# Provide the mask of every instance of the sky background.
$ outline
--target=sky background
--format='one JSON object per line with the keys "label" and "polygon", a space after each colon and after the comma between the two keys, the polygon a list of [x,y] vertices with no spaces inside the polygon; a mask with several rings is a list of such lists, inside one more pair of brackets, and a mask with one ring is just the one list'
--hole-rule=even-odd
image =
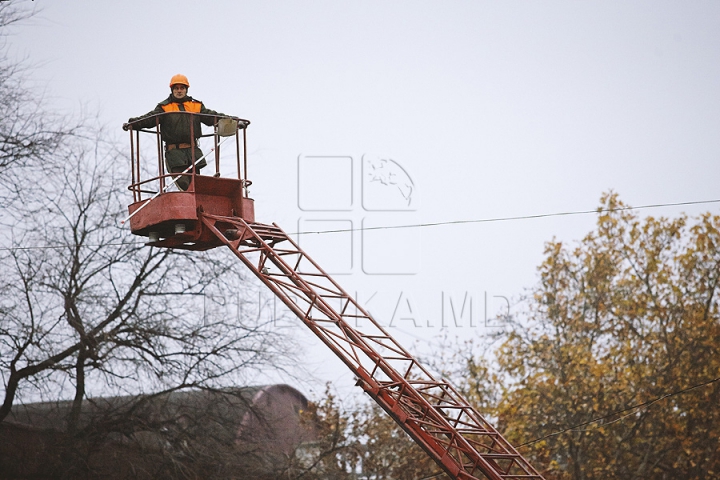
{"label": "sky background", "polygon": [[[34,65],[32,82],[53,109],[96,117],[122,145],[129,143],[121,123],[150,110],[167,96],[170,76],[183,72],[191,82],[190,94],[215,110],[249,119],[249,171],[258,222],[280,224],[287,232],[355,229],[332,234],[300,235],[301,245],[406,345],[424,355],[438,348],[438,337],[469,339],[497,329],[493,318],[510,304],[510,314],[521,312],[518,302],[537,281],[536,269],[543,259],[544,242],[556,238],[573,244],[594,227],[594,214],[359,232],[358,228],[526,216],[595,209],[603,192],[614,191],[632,206],[720,199],[720,3],[713,1],[501,1],[286,2],[270,1],[50,1],[19,2],[40,12],[11,31],[12,54]],[[329,380],[342,389],[354,384],[351,374],[308,336],[308,367],[317,374],[314,385],[295,385],[312,397]],[[719,203],[640,210],[639,215],[670,216],[720,210]]]}

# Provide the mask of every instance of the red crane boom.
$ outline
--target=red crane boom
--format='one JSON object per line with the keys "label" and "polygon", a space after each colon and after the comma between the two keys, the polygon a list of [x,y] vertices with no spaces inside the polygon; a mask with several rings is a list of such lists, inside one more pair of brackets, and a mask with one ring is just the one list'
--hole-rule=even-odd
{"label": "red crane boom", "polygon": [[[511,479],[542,479],[541,475],[447,382],[437,380],[318,265],[277,225],[248,224],[243,218],[202,215],[201,220],[233,253],[351,369],[358,379],[358,383],[452,478],[465,479],[487,478],[492,480]],[[232,227],[223,231],[217,228],[218,224]]]}

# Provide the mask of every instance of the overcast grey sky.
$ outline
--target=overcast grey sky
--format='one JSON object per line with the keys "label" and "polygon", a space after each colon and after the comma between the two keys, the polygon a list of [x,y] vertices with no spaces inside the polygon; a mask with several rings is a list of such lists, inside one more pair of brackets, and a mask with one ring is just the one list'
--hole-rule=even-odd
{"label": "overcast grey sky", "polygon": [[[190,77],[190,93],[211,108],[249,119],[250,174],[259,222],[277,222],[288,231],[495,218],[594,209],[602,193],[613,189],[631,206],[720,199],[720,3],[713,1],[451,1],[280,2],[276,1],[47,1],[23,2],[43,10],[31,21],[13,30],[13,52],[37,65],[33,80],[56,109],[96,114],[126,142],[120,127],[127,118],[149,111],[169,93],[168,80],[179,72]],[[329,270],[341,273],[337,279],[405,342],[433,340],[445,322],[450,335],[468,338],[484,331],[484,309],[491,317],[503,308],[504,297],[514,302],[535,282],[544,242],[555,237],[572,243],[594,227],[594,215],[500,222],[305,236],[300,241]],[[720,203],[693,207],[642,210],[641,215],[676,215],[680,212],[720,211]],[[459,313],[463,299],[472,302],[472,313]]]}

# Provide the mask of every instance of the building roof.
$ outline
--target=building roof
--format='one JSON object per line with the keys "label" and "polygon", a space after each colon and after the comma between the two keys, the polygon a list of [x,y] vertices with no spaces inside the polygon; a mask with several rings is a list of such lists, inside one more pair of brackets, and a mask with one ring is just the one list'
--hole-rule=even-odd
{"label": "building roof", "polygon": [[106,397],[84,400],[74,436],[68,434],[68,420],[72,405],[70,401],[32,403],[14,406],[11,414],[0,426],[0,470],[34,473],[60,468],[63,461],[54,466],[37,459],[61,457],[62,443],[74,444],[86,465],[103,465],[104,478],[131,478],[119,473],[141,469],[157,473],[157,465],[188,462],[194,465],[221,460],[225,466],[235,464],[236,468],[256,468],[271,470],[284,460],[291,458],[302,443],[314,440],[317,435],[315,427],[301,417],[309,402],[299,391],[289,385],[269,385],[265,386],[214,390],[184,390],[154,395]]}

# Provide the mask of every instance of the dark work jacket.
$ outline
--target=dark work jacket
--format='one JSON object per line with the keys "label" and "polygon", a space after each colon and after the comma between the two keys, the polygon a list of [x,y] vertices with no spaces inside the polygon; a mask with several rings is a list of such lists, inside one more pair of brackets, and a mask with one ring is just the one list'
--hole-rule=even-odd
{"label": "dark work jacket", "polygon": [[154,128],[159,118],[162,140],[169,144],[191,143],[191,115],[184,113],[165,115],[160,117],[146,118],[164,112],[179,112],[183,111],[197,113],[192,116],[195,141],[201,136],[201,123],[209,126],[213,125],[215,118],[207,115],[224,115],[213,110],[207,109],[202,102],[187,96],[181,99],[177,99],[171,94],[168,98],[158,104],[154,110],[142,116],[129,119],[128,123],[137,122],[132,125],[133,129],[148,128]]}

